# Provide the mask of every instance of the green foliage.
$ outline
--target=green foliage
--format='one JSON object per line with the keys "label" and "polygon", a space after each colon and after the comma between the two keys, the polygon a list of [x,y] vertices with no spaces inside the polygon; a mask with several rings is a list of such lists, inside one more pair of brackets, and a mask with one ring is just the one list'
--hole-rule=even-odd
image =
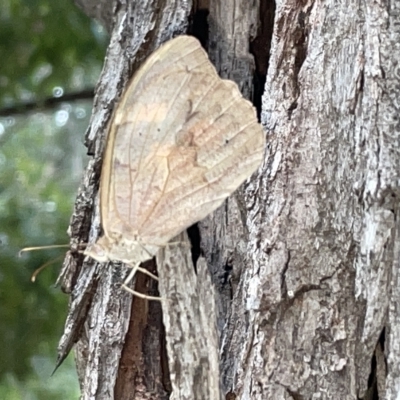
{"label": "green foliage", "polygon": [[0,5],[0,70],[0,107],[17,104],[24,101],[49,97],[60,86],[66,91],[80,90],[86,86],[93,86],[96,80],[103,60],[106,35],[102,28],[84,15],[75,5],[72,0],[66,1],[38,0],[1,0]]}
{"label": "green foliage", "polygon": [[[0,398],[9,400],[30,399],[72,399],[78,397],[78,387],[72,359],[63,364],[53,377],[49,377],[55,365],[57,343],[63,330],[67,309],[68,297],[54,286],[65,250],[48,250],[26,253],[18,257],[19,250],[26,246],[68,243],[67,229],[85,162],[83,139],[90,115],[91,103],[82,101],[71,104],[61,104],[58,109],[22,116],[0,119],[0,341],[3,345],[0,360]],[[30,0],[2,0],[0,6],[0,107],[19,104],[24,101],[38,100],[65,92],[78,91],[95,85],[104,57],[106,36],[100,28],[81,13],[72,1]],[[32,273],[43,264],[61,255],[60,261],[44,270],[33,284],[30,280]]]}
{"label": "green foliage", "polygon": [[72,357],[70,356],[66,359],[61,370],[57,371],[52,377],[51,375],[54,365],[47,357],[41,357],[39,356],[32,359],[32,366],[34,371],[26,380],[18,380],[13,374],[7,373],[0,381],[0,398],[3,400],[40,400],[79,399],[79,394],[76,372],[75,373]]}
{"label": "green foliage", "polygon": [[[32,395],[46,389],[37,384],[36,390],[33,377],[40,377],[33,365],[35,359],[46,359],[54,368],[57,344],[61,334],[65,320],[68,299],[59,289],[54,287],[59,268],[49,267],[40,274],[34,284],[30,280],[32,273],[44,263],[65,253],[65,249],[24,253],[23,257],[18,257],[19,250],[24,246],[69,243],[66,231],[82,173],[84,150],[82,139],[86,127],[91,104],[66,105],[54,113],[38,114],[16,120],[14,125],[5,129],[2,136],[7,137],[0,149],[0,258],[0,280],[2,289],[0,293],[0,342],[8,344],[3,347],[0,359],[0,378],[10,390],[19,392],[18,387],[24,382],[33,390]],[[52,398],[50,394],[38,398]],[[63,365],[57,374],[63,374]],[[56,265],[61,266],[61,259]]]}

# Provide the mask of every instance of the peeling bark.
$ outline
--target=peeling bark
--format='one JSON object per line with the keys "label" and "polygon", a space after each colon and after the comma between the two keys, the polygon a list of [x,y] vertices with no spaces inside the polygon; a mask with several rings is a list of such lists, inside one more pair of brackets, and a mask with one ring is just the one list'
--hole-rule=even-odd
{"label": "peeling bark", "polygon": [[[76,269],[76,260],[70,255],[66,258],[63,272],[73,284],[65,330],[59,343],[59,365],[74,345],[76,350],[76,362],[83,399],[167,399],[170,387],[165,349],[165,341],[161,315],[160,304],[134,298],[120,287],[129,270],[121,265],[101,265],[88,258]],[[92,116],[86,137],[89,153],[95,156],[89,164],[78,195],[69,231],[73,250],[77,248],[77,243],[96,240],[100,233],[100,219],[97,194],[102,155],[107,127],[115,104],[132,74],[146,57],[167,40],[178,34],[186,32],[192,1],[159,0],[112,4],[114,11],[111,38],[102,73],[96,91]],[[157,291],[155,284],[139,276],[135,283],[135,288],[145,294]],[[76,271],[71,277],[71,270]]]}
{"label": "peeling bark", "polygon": [[[66,259],[64,272],[72,291],[69,314],[60,347],[60,362],[75,343],[83,399],[317,399],[393,399],[400,396],[399,233],[399,114],[400,6],[397,2],[319,1],[268,0],[198,1],[192,2],[165,0],[113,4],[110,44],[96,94],[92,118],[87,134],[87,145],[93,156],[77,199],[70,230],[74,250],[80,241],[95,240],[101,230],[96,195],[106,127],[115,104],[131,74],[148,54],[171,36],[188,31],[200,37],[221,76],[237,81],[244,95],[258,104],[267,136],[266,157],[262,168],[215,213],[199,223],[199,238],[191,234],[196,266],[192,266],[189,245],[168,246],[148,267],[159,274],[162,305],[133,298],[119,287],[128,271],[124,266],[98,264],[86,259],[82,267],[72,251]],[[155,283],[140,275],[136,279],[135,290],[151,294],[158,293]]]}
{"label": "peeling bark", "polygon": [[247,216],[252,225],[248,245],[250,262],[242,277],[241,312],[248,315],[248,334],[233,329],[232,341],[247,338],[240,353],[232,354],[239,366],[232,377],[232,391],[241,399],[283,398],[288,399],[329,398],[352,399],[363,398],[372,386],[371,363],[382,330],[386,326],[385,347],[379,355],[385,354],[388,362],[387,380],[384,385],[380,373],[379,398],[393,399],[400,394],[393,378],[399,376],[395,353],[388,353],[390,344],[398,340],[396,324],[398,264],[398,200],[399,164],[397,110],[394,101],[398,79],[398,27],[390,20],[399,13],[379,3],[288,1],[277,5],[269,66],[263,101],[262,119],[267,131],[267,155],[256,192],[255,204]]}

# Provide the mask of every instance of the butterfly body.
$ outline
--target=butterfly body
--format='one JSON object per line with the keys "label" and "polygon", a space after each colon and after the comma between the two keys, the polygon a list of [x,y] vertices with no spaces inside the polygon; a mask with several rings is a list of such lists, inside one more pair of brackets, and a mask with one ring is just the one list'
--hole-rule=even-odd
{"label": "butterfly body", "polygon": [[152,258],[156,254],[160,247],[158,246],[143,244],[135,240],[128,239],[123,237],[113,239],[107,236],[102,236],[96,243],[89,245],[85,251],[85,254],[100,262],[117,261],[130,265],[134,265],[139,264]]}

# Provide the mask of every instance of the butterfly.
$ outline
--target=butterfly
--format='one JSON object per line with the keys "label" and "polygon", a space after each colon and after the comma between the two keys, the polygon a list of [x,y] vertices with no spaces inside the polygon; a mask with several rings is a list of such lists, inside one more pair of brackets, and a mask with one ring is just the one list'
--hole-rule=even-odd
{"label": "butterfly", "polygon": [[140,268],[141,263],[151,258],[175,236],[216,209],[260,166],[264,151],[264,135],[253,105],[243,98],[236,84],[231,81],[221,79],[196,38],[188,36],[180,36],[165,43],[148,58],[133,77],[115,110],[108,133],[100,180],[100,207],[103,235],[94,244],[89,244],[84,253],[100,262],[120,261],[133,268],[122,286],[140,297],[152,298],[130,290],[127,285],[138,270],[158,279],[145,269]]}

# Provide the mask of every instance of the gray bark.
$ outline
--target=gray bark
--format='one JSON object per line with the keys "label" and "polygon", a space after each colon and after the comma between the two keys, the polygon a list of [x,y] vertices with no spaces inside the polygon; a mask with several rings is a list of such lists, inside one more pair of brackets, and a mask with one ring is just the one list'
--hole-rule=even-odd
{"label": "gray bark", "polygon": [[[133,298],[119,288],[128,271],[124,266],[101,265],[89,260],[82,261],[73,251],[66,258],[64,274],[72,293],[69,314],[60,347],[60,361],[75,343],[83,399],[162,399],[170,397],[177,399],[392,399],[400,397],[399,234],[399,178],[400,170],[398,109],[400,44],[399,5],[395,2],[324,1],[281,1],[276,5],[268,0],[195,2],[193,8],[209,8],[208,52],[222,77],[236,80],[246,97],[258,96],[266,75],[261,117],[267,136],[266,159],[259,171],[218,210],[199,224],[203,257],[197,261],[197,275],[192,267],[189,246],[169,246],[156,257],[162,301],[163,329],[160,304]],[[94,156],[83,181],[71,223],[72,248],[80,241],[95,240],[100,232],[98,206],[95,201],[106,127],[114,106],[130,76],[144,58],[171,36],[187,31],[191,2],[166,1],[160,2],[135,2],[114,6],[111,40],[96,96],[92,119],[87,134],[87,145]],[[138,274],[135,290],[154,295],[154,283]],[[154,273],[155,263],[147,263]]]}
{"label": "gray bark", "polygon": [[75,0],[75,4],[87,15],[92,18],[96,20],[109,32],[111,33],[114,19],[114,7],[116,6],[116,2],[105,0]]}
{"label": "gray bark", "polygon": [[[101,76],[96,91],[92,116],[86,136],[86,142],[89,152],[95,156],[89,164],[78,195],[70,227],[72,250],[66,258],[62,275],[71,293],[69,311],[64,332],[59,345],[59,364],[75,344],[76,362],[83,399],[166,399],[171,388],[165,349],[165,342],[160,303],[134,298],[120,287],[129,270],[121,265],[102,265],[86,258],[82,265],[82,256],[76,255],[77,243],[96,240],[100,233],[100,219],[97,195],[99,177],[105,136],[114,105],[120,96],[128,80],[144,59],[164,42],[175,35],[186,32],[191,1],[168,1],[156,2],[147,1],[113,4],[115,12],[110,42]],[[146,294],[155,290],[154,284],[139,274],[136,280],[136,290]],[[148,263],[155,271],[155,266]]]}
{"label": "gray bark", "polygon": [[[256,197],[247,218],[251,226],[248,245],[250,262],[239,280],[239,290],[234,297],[239,306],[228,322],[233,327],[226,348],[226,362],[237,367],[225,371],[234,393],[240,399],[320,399],[395,398],[399,397],[398,320],[398,231],[399,139],[397,116],[399,41],[397,4],[347,2],[288,2],[279,3],[276,11],[271,53],[263,102],[262,120],[267,130],[267,157],[255,189]],[[246,315],[246,329],[233,325],[242,315]],[[242,344],[241,348],[235,345],[228,347],[229,342]]]}

